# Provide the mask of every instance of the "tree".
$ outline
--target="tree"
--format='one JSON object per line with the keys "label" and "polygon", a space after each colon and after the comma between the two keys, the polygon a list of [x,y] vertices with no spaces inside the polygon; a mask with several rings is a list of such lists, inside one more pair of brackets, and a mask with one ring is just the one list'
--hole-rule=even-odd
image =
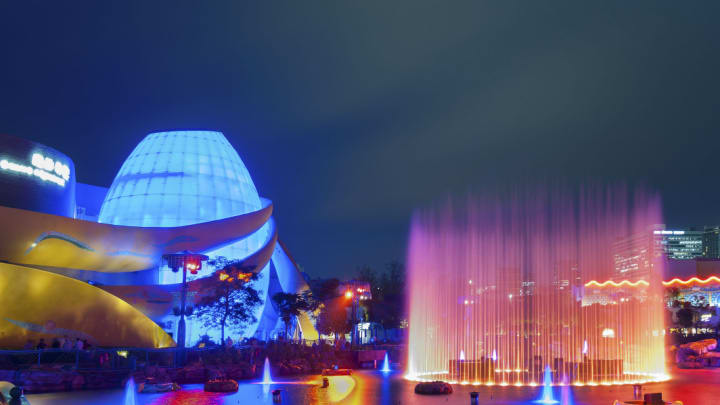
{"label": "tree", "polygon": [[678,319],[678,323],[683,327],[692,327],[694,323],[694,313],[685,302],[682,309],[678,310],[676,315]]}
{"label": "tree", "polygon": [[377,285],[378,280],[376,271],[368,265],[362,265],[364,266],[357,267],[356,271],[358,280],[367,282],[372,286],[370,287]]}
{"label": "tree", "polygon": [[247,267],[240,261],[229,261],[223,258],[219,258],[209,262],[211,265],[222,266],[222,268],[206,279],[200,293],[200,297],[193,315],[202,321],[206,328],[221,328],[221,345],[225,339],[225,328],[229,327],[242,332],[247,324],[257,322],[254,311],[262,302],[259,291],[252,286],[252,282],[260,278],[259,274],[253,272],[254,267]]}
{"label": "tree", "polygon": [[324,302],[331,299],[338,297],[340,294],[338,290],[340,283],[337,278],[332,278],[330,279],[312,279],[309,283],[310,289],[315,300],[320,302]]}
{"label": "tree", "polygon": [[281,318],[285,326],[285,336],[288,337],[288,331],[291,321],[301,315],[302,312],[313,312],[321,305],[314,299],[310,290],[307,290],[300,294],[294,293],[277,292],[272,298]]}
{"label": "tree", "polygon": [[338,334],[345,334],[351,331],[351,326],[348,319],[346,307],[344,304],[344,299],[342,297],[329,300],[324,303],[316,322],[316,327],[319,332],[325,335],[334,335],[336,341]]}
{"label": "tree", "polygon": [[405,268],[403,263],[396,260],[387,264],[384,272],[378,276],[376,272],[367,266],[358,268],[358,279],[371,283],[372,299],[367,301],[363,301],[362,304],[368,312],[370,320],[380,323],[386,328],[393,328],[398,327],[404,318],[405,298]]}

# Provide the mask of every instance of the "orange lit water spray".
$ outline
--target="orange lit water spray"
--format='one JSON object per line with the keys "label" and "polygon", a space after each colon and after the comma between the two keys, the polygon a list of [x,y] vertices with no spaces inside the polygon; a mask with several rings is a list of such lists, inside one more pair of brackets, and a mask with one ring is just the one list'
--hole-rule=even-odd
{"label": "orange lit water spray", "polygon": [[662,222],[659,199],[644,192],[629,192],[622,188],[598,188],[575,192],[563,189],[522,191],[503,197],[480,198],[416,213],[412,221],[408,251],[409,335],[407,377],[416,380],[444,380],[452,383],[541,386],[550,380],[556,384],[593,385],[627,384],[666,379],[662,306],[661,262],[654,246],[652,227]]}

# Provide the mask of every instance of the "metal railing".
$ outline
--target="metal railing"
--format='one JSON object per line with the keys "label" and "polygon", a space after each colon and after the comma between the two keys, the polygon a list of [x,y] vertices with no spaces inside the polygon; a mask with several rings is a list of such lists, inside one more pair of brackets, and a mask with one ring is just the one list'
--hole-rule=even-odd
{"label": "metal railing", "polygon": [[[68,367],[78,370],[95,370],[102,369],[117,370],[121,369],[133,370],[144,363],[167,368],[176,367],[178,358],[176,354],[180,349],[176,348],[156,349],[126,348],[94,348],[89,350],[44,349],[40,350],[0,350],[0,369],[22,369],[37,366],[60,367]],[[184,351],[189,358],[196,357],[204,353],[220,350],[219,348],[189,348]]]}
{"label": "metal railing", "polygon": [[[96,370],[134,370],[149,365],[164,368],[174,368],[179,367],[178,358],[179,348],[150,349],[138,348],[92,348],[88,350],[71,349],[13,350],[0,350],[0,369],[11,370],[19,370],[37,367],[67,368],[81,371]],[[184,349],[185,355],[185,363],[191,363],[210,355],[225,356],[227,348],[220,346],[200,348],[196,347]],[[394,361],[401,358],[404,350],[404,345],[396,344],[370,344],[354,347],[353,350],[387,350]],[[240,355],[244,354],[252,360],[255,350],[265,351],[272,343],[259,342],[254,345],[235,345],[231,347]],[[302,341],[304,342],[279,342],[293,345],[310,346],[317,342]],[[349,345],[342,351],[350,351]],[[326,344],[327,348],[334,347]]]}

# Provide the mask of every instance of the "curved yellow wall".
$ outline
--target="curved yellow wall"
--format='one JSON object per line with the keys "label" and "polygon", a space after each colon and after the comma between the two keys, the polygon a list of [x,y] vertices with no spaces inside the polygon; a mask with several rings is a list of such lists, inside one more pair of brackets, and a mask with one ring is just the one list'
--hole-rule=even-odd
{"label": "curved yellow wall", "polygon": [[166,228],[149,228],[111,225],[0,206],[0,220],[5,226],[5,232],[0,233],[0,259],[14,264],[109,272],[128,272],[148,269],[157,266],[163,253],[173,253],[186,250],[198,252],[236,240],[252,233],[264,225],[272,215],[273,205],[269,201],[261,210],[220,220],[191,225]]}
{"label": "curved yellow wall", "polygon": [[86,336],[94,345],[155,348],[176,346],[172,338],[150,319],[124,301],[100,289],[86,283],[50,272],[14,265],[0,263],[0,348],[21,348],[28,338],[37,340],[43,336],[47,342],[56,336]]}

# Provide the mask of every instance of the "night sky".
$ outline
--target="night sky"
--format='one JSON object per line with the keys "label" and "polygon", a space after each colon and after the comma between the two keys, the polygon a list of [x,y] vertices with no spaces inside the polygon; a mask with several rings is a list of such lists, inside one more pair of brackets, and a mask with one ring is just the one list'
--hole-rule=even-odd
{"label": "night sky", "polygon": [[500,185],[561,178],[571,182],[602,181],[645,185],[661,193],[668,226],[720,224],[720,158],[720,1],[516,2],[367,1],[357,2],[162,2],[146,1],[8,1],[0,3],[0,131],[56,147],[74,159],[78,181],[107,187],[132,149],[148,132],[171,129],[212,129],[224,132],[247,166],[261,195],[274,200],[280,235],[295,258],[311,276],[349,276],[359,264],[379,266],[393,259],[404,259],[408,223],[413,210],[448,196],[482,191]]}

